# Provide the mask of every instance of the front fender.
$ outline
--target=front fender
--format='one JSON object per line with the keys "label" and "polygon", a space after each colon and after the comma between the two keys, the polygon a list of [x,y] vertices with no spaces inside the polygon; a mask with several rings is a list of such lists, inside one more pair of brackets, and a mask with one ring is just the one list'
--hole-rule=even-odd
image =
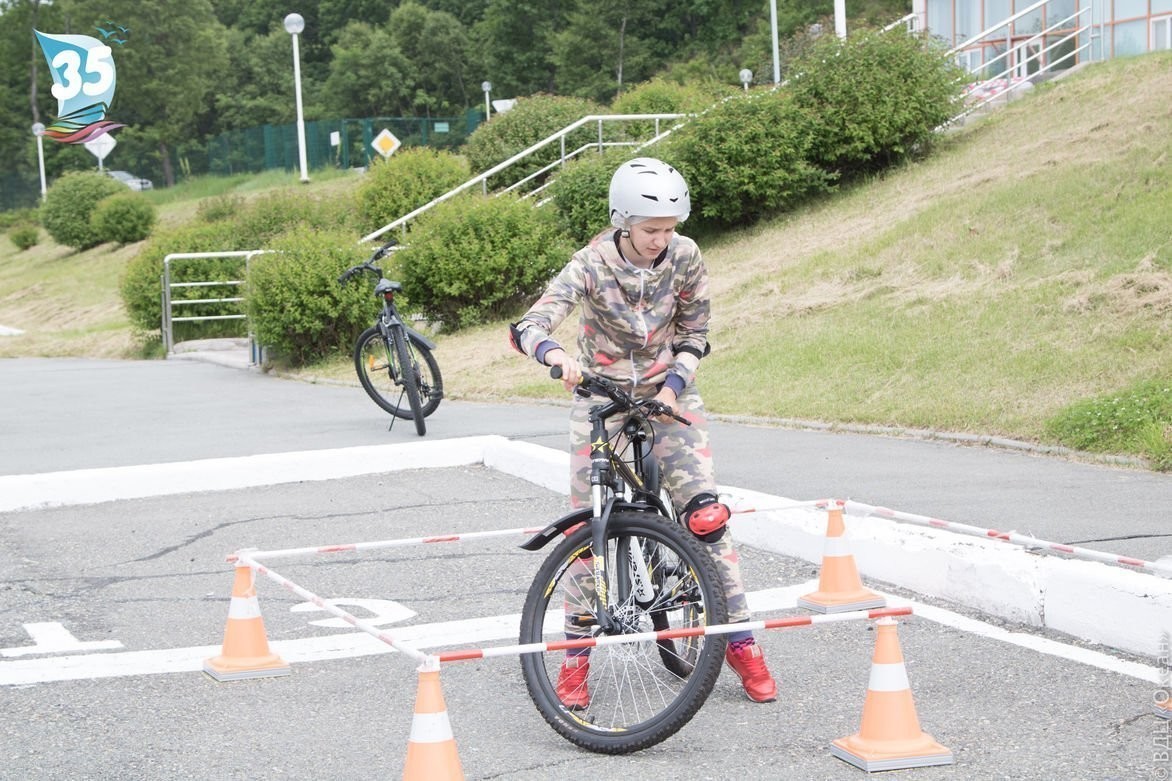
{"label": "front fender", "polygon": [[409,326],[403,325],[412,340],[424,346],[433,351],[436,349],[436,344],[419,332]]}
{"label": "front fender", "polygon": [[[572,528],[580,524],[590,522],[593,511],[589,508],[582,508],[565,515],[553,522],[520,546],[523,550],[536,551],[544,547],[551,541],[563,535]],[[662,510],[662,506],[657,497],[646,497],[651,501],[641,502],[612,501],[611,509],[603,513],[608,517],[611,511],[630,510],[644,512],[658,512],[666,518],[671,518]]]}
{"label": "front fender", "polygon": [[589,522],[592,516],[592,510],[588,508],[582,508],[565,515],[553,522],[520,546],[523,550],[534,551],[539,550],[555,539],[562,535],[571,528],[585,522]]}

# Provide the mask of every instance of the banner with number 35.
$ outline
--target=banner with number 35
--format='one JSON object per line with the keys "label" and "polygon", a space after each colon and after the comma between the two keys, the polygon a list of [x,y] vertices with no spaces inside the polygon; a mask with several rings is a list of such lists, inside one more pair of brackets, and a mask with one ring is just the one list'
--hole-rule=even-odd
{"label": "banner with number 35", "polygon": [[52,35],[33,30],[50,69],[54,85],[51,90],[58,103],[57,117],[44,133],[62,143],[83,143],[124,125],[105,119],[114,95],[116,83],[116,72],[111,48],[97,39],[86,35]]}

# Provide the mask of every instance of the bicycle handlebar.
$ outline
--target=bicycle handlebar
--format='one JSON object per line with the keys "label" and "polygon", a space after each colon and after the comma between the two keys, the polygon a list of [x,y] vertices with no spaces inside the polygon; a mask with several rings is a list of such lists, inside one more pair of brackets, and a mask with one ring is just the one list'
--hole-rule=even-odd
{"label": "bicycle handlebar", "polygon": [[392,239],[376,249],[372,254],[368,260],[361,264],[352,267],[341,274],[338,278],[338,283],[344,285],[355,276],[367,272],[374,274],[381,279],[383,275],[382,269],[374,265],[374,262],[383,258],[389,253],[390,249],[398,244],[397,239]]}
{"label": "bicycle handlebar", "polygon": [[[574,392],[584,396],[597,395],[606,396],[623,410],[640,410],[645,414],[653,416],[667,416],[685,425],[691,425],[690,421],[678,415],[667,405],[654,399],[639,401],[612,381],[598,375],[583,374]],[[561,379],[563,375],[562,366],[551,366],[550,375],[552,379]]]}

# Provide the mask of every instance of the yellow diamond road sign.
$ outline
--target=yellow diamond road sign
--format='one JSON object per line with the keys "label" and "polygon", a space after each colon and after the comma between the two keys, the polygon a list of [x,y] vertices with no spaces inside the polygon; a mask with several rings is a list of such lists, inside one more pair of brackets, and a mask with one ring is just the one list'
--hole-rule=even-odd
{"label": "yellow diamond road sign", "polygon": [[392,133],[387,129],[383,129],[372,141],[371,146],[384,157],[388,157],[396,151],[401,146],[401,141]]}

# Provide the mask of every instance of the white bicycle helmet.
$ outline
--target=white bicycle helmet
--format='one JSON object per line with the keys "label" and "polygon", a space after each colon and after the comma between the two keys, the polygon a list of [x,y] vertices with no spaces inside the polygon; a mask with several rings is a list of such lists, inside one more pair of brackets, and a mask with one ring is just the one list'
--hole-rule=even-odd
{"label": "white bicycle helmet", "polygon": [[625,229],[630,227],[632,218],[676,217],[682,223],[690,215],[690,199],[687,183],[678,171],[658,159],[644,157],[631,160],[621,165],[612,176],[609,192],[609,201],[611,221],[616,228]]}

